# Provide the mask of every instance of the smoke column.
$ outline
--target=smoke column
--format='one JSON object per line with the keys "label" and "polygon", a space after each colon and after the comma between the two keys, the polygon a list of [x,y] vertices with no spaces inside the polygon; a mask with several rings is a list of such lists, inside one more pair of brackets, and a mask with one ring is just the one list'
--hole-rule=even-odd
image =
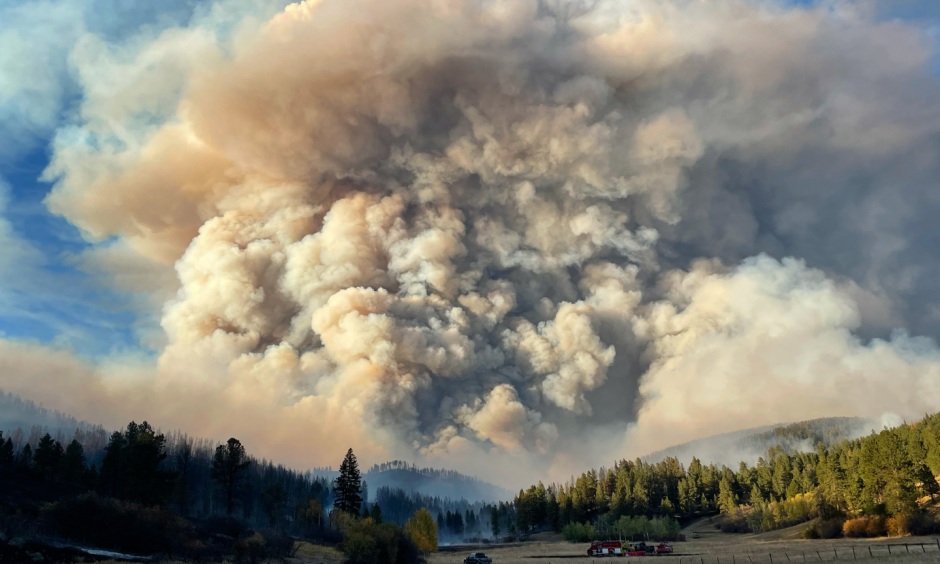
{"label": "smoke column", "polygon": [[[922,414],[940,408],[940,355],[932,339],[938,332],[937,190],[940,90],[928,67],[934,48],[926,33],[897,22],[879,22],[863,7],[786,8],[760,1],[437,1],[321,0],[289,5],[272,16],[240,13],[238,3],[221,4],[188,24],[111,44],[90,34],[78,41],[69,59],[84,96],[73,123],[58,130],[46,178],[55,182],[46,203],[97,245],[82,258],[119,288],[146,296],[159,360],[81,368],[89,403],[130,417],[142,412],[201,434],[235,435],[264,455],[297,464],[336,463],[346,445],[367,457],[417,456],[503,480],[553,477],[705,435],[755,425],[832,415]],[[24,375],[10,387],[28,394],[43,377]]]}

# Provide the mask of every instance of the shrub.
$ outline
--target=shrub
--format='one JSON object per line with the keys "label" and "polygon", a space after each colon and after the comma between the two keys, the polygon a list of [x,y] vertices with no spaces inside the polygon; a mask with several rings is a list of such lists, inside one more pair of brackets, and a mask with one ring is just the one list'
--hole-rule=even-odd
{"label": "shrub", "polygon": [[596,533],[594,527],[588,523],[569,523],[562,528],[562,534],[564,539],[569,542],[590,542],[595,539]]}
{"label": "shrub", "polygon": [[911,516],[904,514],[900,514],[890,517],[887,521],[887,533],[891,536],[905,536],[910,535]]}
{"label": "shrub", "polygon": [[292,557],[296,554],[298,545],[290,536],[282,531],[274,530],[263,530],[263,534],[265,541],[265,557],[272,558],[285,558]]}
{"label": "shrub", "polygon": [[186,552],[188,547],[192,547],[195,534],[192,525],[183,519],[161,508],[152,508],[108,498],[100,498],[94,494],[86,494],[76,498],[56,502],[45,507],[42,514],[44,522],[55,534],[99,547],[135,554],[172,553]]}
{"label": "shrub", "polygon": [[219,535],[235,539],[244,535],[248,529],[246,524],[234,517],[222,516],[213,516],[200,522],[201,528],[211,535]]}
{"label": "shrub", "polygon": [[370,564],[378,561],[379,557],[379,547],[378,549],[376,538],[360,531],[351,531],[345,537],[341,545],[341,549],[345,555],[348,564]]}
{"label": "shrub", "polygon": [[886,522],[884,517],[880,516],[863,516],[857,518],[846,520],[843,525],[842,531],[844,536],[856,538],[885,536],[886,532]]}
{"label": "shrub", "polygon": [[391,523],[376,524],[371,518],[359,520],[344,515],[340,522],[343,538],[339,548],[346,554],[347,562],[354,564],[412,564],[422,561],[418,547],[404,531],[401,527]]}
{"label": "shrub", "polygon": [[612,534],[620,538],[634,540],[654,539],[659,540],[672,540],[679,533],[680,527],[677,521],[671,517],[653,517],[652,519],[642,516],[622,516],[613,523],[601,521],[598,522],[599,527],[610,530]]}
{"label": "shrub", "polygon": [[885,536],[887,533],[887,527],[886,520],[884,516],[877,515],[869,517],[865,532],[867,537],[874,537]]}
{"label": "shrub", "polygon": [[808,528],[803,531],[802,536],[807,539],[828,539],[841,537],[843,533],[843,520],[838,517],[833,519],[820,519],[815,522]]}
{"label": "shrub", "polygon": [[934,516],[924,512],[920,512],[911,516],[909,524],[909,529],[911,534],[920,536],[927,535],[932,535],[940,533],[940,524]]}

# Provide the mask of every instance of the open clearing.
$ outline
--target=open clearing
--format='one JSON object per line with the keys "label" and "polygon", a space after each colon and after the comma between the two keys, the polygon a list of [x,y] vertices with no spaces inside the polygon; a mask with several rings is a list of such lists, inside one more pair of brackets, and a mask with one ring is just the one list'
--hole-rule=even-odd
{"label": "open clearing", "polygon": [[[793,564],[804,562],[872,560],[907,562],[940,562],[940,545],[935,537],[919,537],[864,539],[808,540],[785,537],[799,533],[795,530],[758,535],[752,534],[726,534],[702,527],[699,539],[673,543],[675,553],[671,555],[646,556],[642,558],[665,564]],[[589,543],[543,542],[535,541],[503,546],[489,545],[478,548],[493,558],[494,564],[540,564],[590,562],[597,564],[620,560],[614,557],[602,558],[588,558],[585,553]],[[461,564],[472,547],[449,552],[445,546],[442,551],[432,555],[428,560],[430,564]]]}

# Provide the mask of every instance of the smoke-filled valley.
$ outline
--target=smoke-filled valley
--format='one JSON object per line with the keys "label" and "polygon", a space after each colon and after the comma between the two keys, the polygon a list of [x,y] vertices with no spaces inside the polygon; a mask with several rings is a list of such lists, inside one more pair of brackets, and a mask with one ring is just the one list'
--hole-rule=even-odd
{"label": "smoke-filled valley", "polygon": [[116,36],[88,29],[63,49],[74,98],[53,129],[44,204],[80,231],[86,245],[70,260],[133,305],[136,349],[91,357],[68,347],[11,338],[0,340],[0,387],[51,407],[113,427],[141,417],[206,437],[237,436],[257,454],[299,468],[333,465],[350,445],[368,463],[397,458],[453,468],[508,487],[565,478],[576,471],[706,436],[756,426],[831,416],[914,418],[940,409],[940,291],[936,258],[940,129],[935,40],[914,23],[881,18],[876,4],[828,3],[800,7],[759,0],[636,2],[321,0],[289,4],[223,1]]}

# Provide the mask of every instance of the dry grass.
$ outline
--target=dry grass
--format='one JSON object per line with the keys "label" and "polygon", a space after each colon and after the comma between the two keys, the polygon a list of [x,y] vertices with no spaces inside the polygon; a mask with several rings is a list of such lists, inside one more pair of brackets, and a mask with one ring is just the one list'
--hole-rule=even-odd
{"label": "dry grass", "polygon": [[[664,564],[795,564],[804,562],[869,560],[907,562],[940,562],[940,550],[934,537],[859,539],[810,540],[784,538],[778,534],[773,536],[737,534],[724,534],[717,531],[702,530],[700,539],[674,543],[675,554],[643,557]],[[599,564],[617,560],[613,558],[590,558],[586,556],[587,543],[571,544],[560,542],[533,542],[508,546],[486,546],[479,548],[493,558],[495,564],[561,564],[577,562]],[[429,564],[461,564],[465,555],[474,549],[468,547],[457,552],[440,552],[429,557]]]}
{"label": "dry grass", "polygon": [[[342,564],[344,560],[342,553],[334,547],[313,544],[308,542],[302,541],[294,557],[285,559],[269,559],[264,562],[271,564]],[[159,564],[193,564],[189,561],[170,560],[159,561]],[[105,560],[97,564],[127,564],[127,563],[114,560]],[[223,562],[230,563],[235,563],[230,559]]]}
{"label": "dry grass", "polygon": [[312,563],[319,564],[340,564],[344,560],[343,555],[337,548],[329,546],[317,545],[307,542],[300,542],[300,545],[295,556],[287,560],[287,562],[298,564],[308,564]]}
{"label": "dry grass", "polygon": [[[807,540],[797,538],[804,525],[766,534],[728,534],[717,531],[710,524],[704,524],[688,529],[700,531],[700,539],[674,543],[675,554],[643,557],[659,564],[796,564],[820,562],[841,562],[870,561],[907,563],[940,562],[940,548],[935,537],[921,537],[857,539]],[[559,540],[557,535],[543,535],[529,542],[500,545],[445,547],[428,557],[428,564],[461,564],[469,552],[482,551],[493,558],[494,564],[611,564],[621,560],[614,558],[590,558],[586,556],[587,543],[570,544]],[[344,556],[335,548],[303,542],[294,558],[269,561],[292,564],[342,564]],[[168,561],[160,564],[184,564],[177,561]],[[111,561],[102,564],[118,564]]]}

